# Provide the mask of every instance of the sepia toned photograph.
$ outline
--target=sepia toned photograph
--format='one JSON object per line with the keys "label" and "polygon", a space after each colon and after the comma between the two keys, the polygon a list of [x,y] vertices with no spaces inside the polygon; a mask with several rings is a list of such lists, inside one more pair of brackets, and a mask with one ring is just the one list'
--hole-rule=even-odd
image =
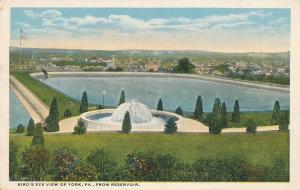
{"label": "sepia toned photograph", "polygon": [[291,93],[292,9],[287,7],[188,7],[183,5],[178,7],[113,6],[107,7],[11,6],[9,12],[8,80],[8,127],[7,153],[8,159],[8,179],[15,189],[41,186],[49,188],[65,185],[77,189],[90,187],[95,188],[114,187],[143,189],[143,183],[165,183],[176,184],[225,182],[234,185],[243,182],[270,184],[269,182],[288,185],[291,181],[290,131],[292,124]]}

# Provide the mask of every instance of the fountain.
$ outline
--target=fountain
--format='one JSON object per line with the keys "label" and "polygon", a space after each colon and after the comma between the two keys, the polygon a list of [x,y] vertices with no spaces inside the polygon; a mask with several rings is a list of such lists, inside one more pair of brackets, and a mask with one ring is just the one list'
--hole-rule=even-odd
{"label": "fountain", "polygon": [[153,118],[151,113],[149,109],[143,104],[137,102],[133,100],[132,102],[128,103],[124,103],[119,106],[113,114],[110,119],[115,122],[122,122],[125,114],[127,110],[130,113],[131,121],[134,124],[144,123],[151,122],[151,121]]}
{"label": "fountain", "polygon": [[121,128],[125,113],[128,111],[130,115],[132,127],[132,131],[163,131],[166,121],[171,118],[178,120],[182,117],[169,112],[153,110],[149,110],[147,106],[143,104],[133,100],[134,101],[124,103],[120,105],[117,109],[107,109],[92,111],[84,113],[80,116],[82,120],[88,128],[99,131],[100,130],[121,130]]}

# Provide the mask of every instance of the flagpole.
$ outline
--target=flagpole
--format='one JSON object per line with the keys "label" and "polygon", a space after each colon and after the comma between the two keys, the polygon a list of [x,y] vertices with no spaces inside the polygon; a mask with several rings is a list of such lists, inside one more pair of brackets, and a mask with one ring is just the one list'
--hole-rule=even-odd
{"label": "flagpole", "polygon": [[22,29],[20,27],[19,40],[19,45],[21,49],[21,37]]}

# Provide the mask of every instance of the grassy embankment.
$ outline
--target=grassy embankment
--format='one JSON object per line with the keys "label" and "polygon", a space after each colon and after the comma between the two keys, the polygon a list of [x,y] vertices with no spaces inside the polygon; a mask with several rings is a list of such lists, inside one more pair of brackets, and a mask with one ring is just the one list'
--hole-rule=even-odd
{"label": "grassy embankment", "polygon": [[[224,158],[232,156],[243,156],[252,164],[264,166],[268,166],[274,162],[274,158],[282,160],[287,164],[289,160],[289,132],[283,132],[275,131],[273,132],[257,132],[255,135],[243,133],[230,133],[218,135],[204,134],[197,134],[193,133],[187,134],[180,133],[172,135],[168,135],[161,133],[143,134],[139,133],[133,134],[109,133],[91,133],[79,136],[79,135],[70,134],[50,135],[51,134],[44,135],[45,139],[45,146],[52,151],[62,146],[72,148],[77,151],[78,155],[84,160],[89,152],[97,148],[102,148],[110,152],[118,162],[122,163],[128,154],[134,151],[152,151],[155,153],[168,153],[189,163],[191,163],[199,158]],[[29,147],[31,142],[32,137],[21,135],[10,135],[10,139],[14,140],[19,145],[19,154],[23,151],[25,147]]]}
{"label": "grassy embankment", "polygon": [[46,85],[30,76],[29,73],[21,72],[11,72],[10,74],[14,76],[24,85],[42,101],[48,106],[50,107],[51,102],[53,97],[57,99],[59,111],[59,116],[62,120],[65,109],[69,108],[71,111],[73,116],[74,115],[79,115],[79,110],[80,102],[76,100],[71,97],[66,95],[51,87]]}

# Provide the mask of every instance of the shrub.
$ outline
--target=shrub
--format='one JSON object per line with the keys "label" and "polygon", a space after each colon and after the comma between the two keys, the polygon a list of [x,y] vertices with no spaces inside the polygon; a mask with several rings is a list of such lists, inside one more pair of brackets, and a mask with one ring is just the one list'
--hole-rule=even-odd
{"label": "shrub", "polygon": [[246,128],[246,132],[248,133],[252,133],[252,134],[256,133],[257,128],[257,124],[256,124],[255,120],[251,119],[248,119],[245,123]]}
{"label": "shrub", "polygon": [[35,124],[34,125],[34,120],[32,118],[28,121],[27,130],[27,134],[28,136],[32,136],[34,132]]}
{"label": "shrub", "polygon": [[266,174],[265,181],[282,182],[288,182],[289,180],[289,168],[286,163],[282,160],[278,158],[275,158],[272,164],[272,166],[265,171]]}
{"label": "shrub", "polygon": [[162,111],[163,111],[163,104],[161,98],[160,98],[157,105],[157,110]]}
{"label": "shrub", "polygon": [[146,181],[150,181],[156,179],[157,173],[158,171],[157,164],[155,161],[153,154],[150,152],[134,152],[134,153],[127,155],[126,164],[125,166],[129,174],[129,178],[132,180],[136,180],[141,181],[139,180]]}
{"label": "shrub", "polygon": [[47,118],[45,120],[45,128],[44,126],[45,131],[50,132],[54,132],[59,131],[59,118],[58,105],[55,97],[54,97],[51,102],[50,108],[49,110],[49,114]]}
{"label": "shrub", "polygon": [[183,116],[183,111],[181,107],[182,106],[180,106],[176,108],[175,113],[179,115]]}
{"label": "shrub", "polygon": [[[248,179],[253,178],[259,178],[261,177],[261,173],[254,174],[253,172],[250,172],[250,168],[248,163],[242,158],[235,158],[213,159],[204,159],[202,158],[197,160],[194,164],[195,172],[195,180],[198,181],[248,181]],[[258,176],[253,176],[253,175],[257,175]]]}
{"label": "shrub", "polygon": [[116,177],[117,167],[117,162],[115,161],[113,157],[112,157],[102,149],[96,149],[95,151],[91,152],[87,158],[87,161],[95,167],[97,171],[98,176],[98,180],[103,181],[117,180]]}
{"label": "shrub", "polygon": [[25,131],[25,127],[21,124],[20,124],[17,126],[16,133],[23,133]]}
{"label": "shrub", "polygon": [[166,123],[165,126],[165,130],[164,128],[165,133],[170,134],[172,134],[176,132],[177,130],[177,125],[174,119],[173,118],[169,118]]}
{"label": "shrub", "polygon": [[14,141],[10,140],[9,143],[9,180],[13,181],[16,180],[17,180],[18,176],[18,167],[19,165],[17,157],[18,150],[18,146],[17,145]]}
{"label": "shrub", "polygon": [[125,113],[122,125],[122,132],[124,133],[128,133],[130,132],[132,127],[131,124],[130,114],[127,110],[126,113]]}
{"label": "shrub", "polygon": [[21,180],[38,181],[43,180],[47,173],[47,171],[49,164],[49,154],[47,150],[42,146],[31,146],[30,148],[26,149],[25,150],[22,155],[22,159],[21,176],[22,176]]}
{"label": "shrub", "polygon": [[103,109],[103,107],[100,103],[97,107],[97,109]]}
{"label": "shrub", "polygon": [[79,112],[82,113],[89,111],[88,110],[88,100],[87,93],[84,91],[82,95],[82,96]]}
{"label": "shrub", "polygon": [[60,148],[54,152],[53,160],[53,164],[55,173],[55,179],[58,180],[63,180],[66,176],[74,171],[76,165],[78,164],[79,160],[76,155],[74,151],[67,148]]}
{"label": "shrub", "polygon": [[74,127],[74,134],[76,134],[81,135],[86,133],[86,128],[85,123],[81,120],[79,118],[77,126]]}
{"label": "shrub", "polygon": [[171,155],[167,153],[168,154],[162,154],[158,155],[155,159],[157,164],[158,171],[156,180],[164,181],[179,180],[180,180],[181,176],[179,174],[179,169],[177,165],[177,160]]}
{"label": "shrub", "polygon": [[68,108],[66,109],[65,109],[64,113],[64,117],[67,117],[65,118],[70,117],[72,116],[72,113],[70,109]]}
{"label": "shrub", "polygon": [[94,181],[98,180],[97,177],[97,173],[96,168],[92,165],[87,163],[81,162],[75,166],[73,171],[65,176],[62,180],[67,181]]}
{"label": "shrub", "polygon": [[119,101],[119,104],[117,105],[120,105],[124,103],[125,103],[125,93],[123,89],[121,92],[121,93]]}
{"label": "shrub", "polygon": [[32,140],[32,145],[35,146],[40,146],[44,145],[43,129],[41,123],[38,123],[36,126],[35,131],[34,129],[34,134]]}
{"label": "shrub", "polygon": [[232,122],[239,122],[240,120],[240,111],[239,104],[238,100],[235,100],[234,109],[232,113]]}
{"label": "shrub", "polygon": [[194,118],[201,121],[202,119],[203,112],[202,99],[200,95],[199,95],[197,99],[195,108],[194,113]]}

